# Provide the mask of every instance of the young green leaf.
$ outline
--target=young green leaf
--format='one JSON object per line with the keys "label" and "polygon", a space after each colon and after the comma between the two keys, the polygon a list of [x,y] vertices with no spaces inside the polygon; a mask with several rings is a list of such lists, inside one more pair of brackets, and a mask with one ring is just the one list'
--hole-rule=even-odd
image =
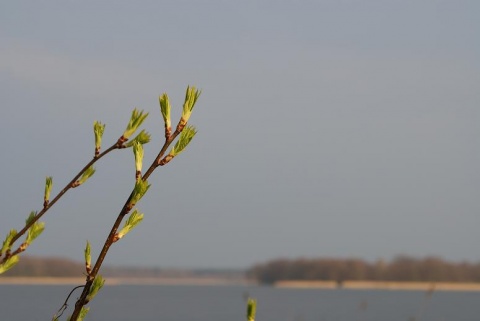
{"label": "young green leaf", "polygon": [[188,86],[186,92],[184,106],[183,104],[182,118],[185,122],[186,123],[189,119],[194,107],[196,102],[198,99],[201,93],[202,92],[196,89],[196,88],[192,86],[192,87]]}
{"label": "young green leaf", "polygon": [[170,117],[171,108],[169,98],[168,96],[165,92],[163,95],[159,96],[159,100],[161,112],[164,120],[165,128],[165,134],[167,139],[171,132],[171,115]]}
{"label": "young green leaf", "polygon": [[90,302],[96,295],[103,286],[105,282],[101,275],[97,275],[94,280],[90,289],[89,293],[86,298],[87,302]]}
{"label": "young green leaf", "polygon": [[29,229],[27,235],[25,243],[27,246],[29,245],[44,231],[45,227],[45,223],[43,222],[35,222]]}
{"label": "young green leaf", "polygon": [[35,211],[31,211],[25,222],[27,224],[25,225],[29,225],[32,222],[36,215],[36,212]]}
{"label": "young green leaf", "polygon": [[185,150],[185,149],[193,138],[197,132],[195,128],[192,126],[186,126],[180,134],[179,138],[174,146],[169,153],[169,154],[159,161],[158,165],[162,166],[168,163],[175,157]]}
{"label": "young green leaf", "polygon": [[201,93],[202,92],[198,90],[194,87],[192,87],[188,86],[186,91],[185,100],[183,107],[182,115],[176,129],[177,132],[181,132],[183,130],[187,123],[190,117],[196,102]]}
{"label": "young green leaf", "polygon": [[128,206],[130,209],[134,207],[137,203],[145,194],[148,190],[150,186],[147,181],[145,181],[141,179],[140,179],[136,181],[132,196]]}
{"label": "young green leaf", "polygon": [[185,150],[185,149],[193,138],[197,132],[194,126],[188,126],[186,127],[185,127],[183,131],[182,131],[178,140],[172,149],[170,153],[173,157],[177,156],[178,155]]}
{"label": "young green leaf", "polygon": [[102,141],[102,137],[104,132],[105,126],[106,125],[96,121],[95,120],[94,125],[95,145],[95,155],[98,156],[100,152]]}
{"label": "young green leaf", "polygon": [[140,223],[143,219],[144,214],[140,213],[136,210],[134,210],[129,217],[126,222],[124,226],[117,234],[115,240],[116,241],[120,239],[128,233]]}
{"label": "young green leaf", "polygon": [[255,320],[256,310],[256,304],[257,304],[256,300],[249,298],[247,302],[247,321],[253,321]]}
{"label": "young green leaf", "polygon": [[2,248],[0,252],[0,255],[10,250],[11,246],[11,240],[17,235],[17,231],[15,229],[11,229],[5,239],[3,243]]}
{"label": "young green leaf", "polygon": [[89,242],[87,240],[85,251],[84,249],[85,262],[86,270],[87,274],[90,274],[91,268],[91,247]]}
{"label": "young green leaf", "polygon": [[51,177],[46,177],[45,187],[44,198],[44,207],[48,205],[50,197],[51,191],[53,184],[53,178]]}
{"label": "young green leaf", "polygon": [[77,321],[83,321],[86,316],[88,313],[90,309],[89,307],[84,307],[86,306],[82,307],[81,312],[80,310],[79,319],[78,317]]}
{"label": "young green leaf", "polygon": [[91,166],[86,170],[84,171],[79,180],[78,180],[74,183],[72,187],[74,188],[79,186],[86,182],[95,172],[95,168],[92,166]]}
{"label": "young green leaf", "polygon": [[135,165],[137,174],[141,173],[143,161],[144,154],[144,150],[142,144],[141,145],[138,141],[133,144],[133,151],[135,159]]}
{"label": "young green leaf", "polygon": [[19,257],[18,255],[14,255],[14,256],[9,257],[4,263],[0,264],[0,274],[2,274],[4,273],[10,269],[19,262]]}
{"label": "young green leaf", "polygon": [[142,130],[135,138],[124,145],[124,146],[128,148],[133,146],[135,142],[137,142],[143,145],[149,143],[151,139],[151,137],[149,133],[144,130]]}
{"label": "young green leaf", "polygon": [[136,131],[146,118],[148,115],[148,113],[144,113],[144,111],[139,111],[135,108],[132,112],[131,118],[128,124],[126,129],[123,134],[120,140],[124,142],[129,139],[130,136]]}

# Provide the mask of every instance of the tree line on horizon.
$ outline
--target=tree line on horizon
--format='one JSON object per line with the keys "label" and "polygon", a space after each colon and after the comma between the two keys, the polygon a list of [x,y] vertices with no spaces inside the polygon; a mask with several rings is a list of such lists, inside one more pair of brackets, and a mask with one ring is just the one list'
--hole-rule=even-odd
{"label": "tree line on horizon", "polygon": [[248,277],[264,284],[272,284],[278,281],[296,280],[301,281],[335,281],[339,283],[349,280],[356,281],[412,281],[435,282],[480,282],[480,263],[458,262],[450,262],[437,257],[416,258],[402,255],[395,258],[389,262],[381,260],[372,263],[361,259],[337,259],[327,258],[307,259],[303,258],[297,259],[277,259],[253,266],[247,272]]}
{"label": "tree line on horizon", "polygon": [[[462,262],[451,262],[437,257],[415,258],[407,256],[399,256],[388,262],[383,260],[371,262],[365,260],[352,258],[348,259],[323,258],[309,259],[304,258],[296,259],[277,259],[258,264],[246,270],[246,276],[264,284],[272,284],[278,281],[286,280],[313,281],[317,280],[342,282],[347,280],[384,281],[414,281],[437,282],[480,282],[480,263]],[[74,277],[83,276],[83,264],[69,259],[49,257],[51,258],[25,256],[23,260],[13,269],[0,276],[0,277],[25,276]],[[139,267],[124,267],[106,266],[105,274],[112,277],[179,277],[206,276],[241,277],[241,270],[230,271],[216,270],[198,270],[170,269]]]}
{"label": "tree line on horizon", "polygon": [[[198,278],[207,277],[217,277],[233,279],[240,279],[244,277],[244,271],[241,269],[191,269],[150,267],[136,266],[116,266],[108,265],[104,267],[104,275],[108,277],[129,278],[129,277],[140,278],[185,278],[194,277]],[[84,277],[84,264],[70,259],[59,257],[42,257],[25,255],[14,268],[0,275],[0,278],[17,277]]]}

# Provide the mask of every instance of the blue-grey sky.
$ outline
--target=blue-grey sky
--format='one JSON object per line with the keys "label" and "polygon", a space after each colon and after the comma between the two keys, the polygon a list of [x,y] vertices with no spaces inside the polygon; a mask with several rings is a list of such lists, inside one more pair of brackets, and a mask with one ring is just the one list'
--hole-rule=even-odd
{"label": "blue-grey sky", "polygon": [[[405,0],[246,1],[114,1],[13,1],[0,3],[0,134],[3,140],[0,167],[1,236],[13,228],[20,229],[29,211],[41,209],[45,176],[53,176],[56,194],[93,155],[93,120],[106,122],[105,146],[114,142],[123,131],[134,106],[151,113],[144,126],[155,137],[146,147],[146,163],[151,162],[162,144],[163,126],[157,96],[167,91],[176,109],[173,118],[177,120],[187,84],[203,89],[190,123],[199,129],[188,150],[151,177],[152,187],[137,208],[146,215],[143,223],[111,249],[106,263],[171,267],[243,267],[276,257],[357,257],[372,260],[403,254],[418,256],[437,255],[452,260],[480,261],[480,103],[480,1]],[[83,186],[68,193],[45,217],[46,231],[29,250],[30,254],[63,256],[81,261],[86,238],[92,243],[96,255],[134,182],[134,160],[130,149],[115,152],[97,164],[95,176]]]}

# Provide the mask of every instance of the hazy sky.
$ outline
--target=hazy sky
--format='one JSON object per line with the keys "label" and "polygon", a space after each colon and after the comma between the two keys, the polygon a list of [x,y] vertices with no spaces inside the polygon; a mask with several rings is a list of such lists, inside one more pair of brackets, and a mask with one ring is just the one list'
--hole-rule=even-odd
{"label": "hazy sky", "polygon": [[[105,146],[113,143],[123,131],[134,106],[151,112],[144,127],[155,137],[146,147],[146,162],[150,164],[163,142],[163,126],[157,96],[167,91],[175,107],[174,120],[178,118],[187,84],[204,90],[190,121],[199,131],[188,150],[150,178],[153,187],[137,207],[145,214],[144,223],[111,248],[106,264],[136,264],[165,267],[243,267],[276,257],[355,257],[373,260],[403,254],[418,256],[437,255],[447,259],[480,261],[480,222],[480,2],[455,0],[309,1],[114,1],[5,1],[0,4],[0,134],[3,142],[0,163],[0,233],[2,240],[10,228],[20,229],[29,211],[41,209],[45,176],[53,176],[55,194],[93,157],[93,120],[106,122]],[[83,186],[68,193],[44,218],[46,231],[29,250],[29,254],[63,256],[82,261],[85,240],[90,240],[96,256],[134,183],[134,159],[130,149],[115,152],[97,164],[97,174]]]}

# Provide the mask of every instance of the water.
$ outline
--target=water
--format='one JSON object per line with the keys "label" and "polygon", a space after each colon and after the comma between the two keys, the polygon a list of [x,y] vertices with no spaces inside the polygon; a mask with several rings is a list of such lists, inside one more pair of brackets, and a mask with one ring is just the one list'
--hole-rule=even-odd
{"label": "water", "polygon": [[[124,285],[126,286],[106,286],[90,304],[91,310],[85,321],[150,321],[154,320],[171,321],[245,321],[245,296],[249,295],[258,299],[257,321],[452,321],[480,321],[480,292],[434,292],[431,297],[420,291],[341,290],[299,289],[280,289],[268,287],[245,286],[142,286]],[[0,285],[0,321],[8,321],[49,320],[65,299],[72,286],[18,285]],[[80,292],[73,294],[72,300],[78,296]]]}

